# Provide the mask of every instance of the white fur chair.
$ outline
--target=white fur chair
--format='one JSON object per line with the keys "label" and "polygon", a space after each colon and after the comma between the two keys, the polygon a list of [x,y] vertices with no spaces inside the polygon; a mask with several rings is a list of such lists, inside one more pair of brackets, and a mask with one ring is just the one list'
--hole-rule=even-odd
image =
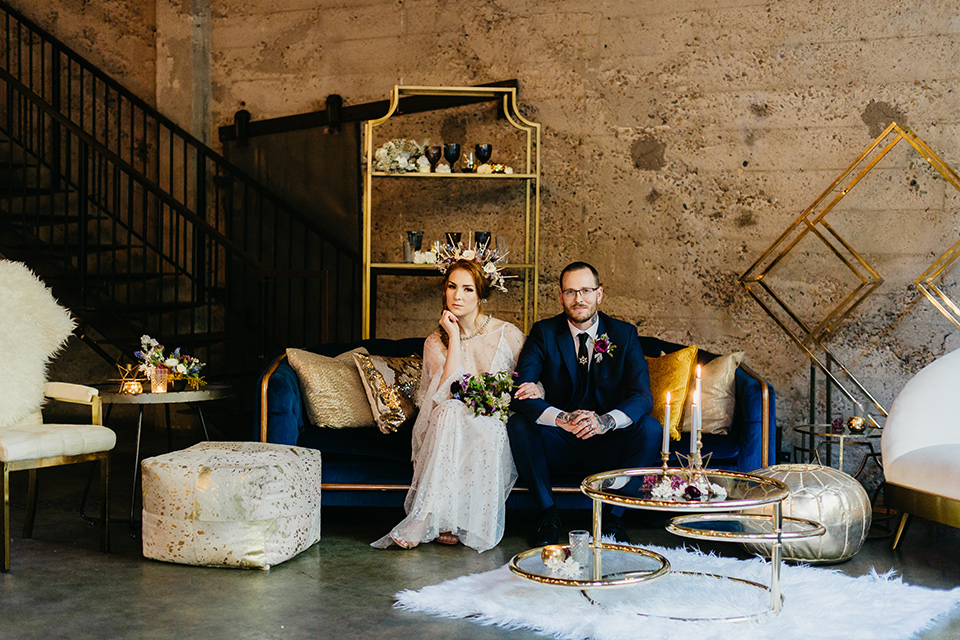
{"label": "white fur chair", "polygon": [[[4,371],[0,378],[0,492],[3,496],[2,534],[3,538],[3,572],[10,570],[9,473],[29,469],[29,481],[27,513],[24,524],[24,537],[31,537],[37,503],[36,472],[39,468],[99,460],[103,499],[101,505],[101,549],[109,550],[109,453],[116,444],[114,431],[102,426],[100,398],[96,389],[67,383],[46,383],[46,365],[69,337],[75,325],[70,314],[58,304],[42,282],[22,264],[0,259],[0,358],[4,363]],[[87,405],[91,407],[91,424],[43,424],[40,409],[45,397]]]}
{"label": "white fur chair", "polygon": [[884,427],[881,441],[882,459],[885,477],[884,505],[902,513],[901,521],[893,541],[893,549],[898,546],[911,514],[955,527],[960,527],[960,394],[957,390],[957,381],[960,377],[960,349],[943,356],[925,367],[908,382],[894,401]]}

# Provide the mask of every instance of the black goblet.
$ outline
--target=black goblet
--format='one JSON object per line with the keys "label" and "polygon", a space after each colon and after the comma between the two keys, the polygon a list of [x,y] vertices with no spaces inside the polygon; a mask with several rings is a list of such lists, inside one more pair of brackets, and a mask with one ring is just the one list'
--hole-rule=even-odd
{"label": "black goblet", "polygon": [[443,145],[443,155],[449,164],[452,172],[455,163],[460,157],[461,152],[460,145],[456,143],[448,143]]}
{"label": "black goblet", "polygon": [[425,156],[430,163],[431,173],[435,173],[437,164],[441,157],[441,146],[427,146],[425,149]]}
{"label": "black goblet", "polygon": [[492,153],[492,144],[477,144],[475,150],[477,159],[480,164],[484,164],[488,162],[491,157]]}
{"label": "black goblet", "polygon": [[477,248],[483,247],[487,247],[489,245],[491,237],[491,231],[475,231],[474,234],[474,241]]}

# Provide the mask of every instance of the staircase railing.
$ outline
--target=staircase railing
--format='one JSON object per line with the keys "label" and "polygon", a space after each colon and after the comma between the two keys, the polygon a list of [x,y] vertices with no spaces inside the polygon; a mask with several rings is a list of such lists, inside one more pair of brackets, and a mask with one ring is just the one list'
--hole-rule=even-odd
{"label": "staircase railing", "polygon": [[0,164],[7,174],[0,201],[7,222],[33,231],[33,254],[76,270],[75,293],[80,305],[105,307],[111,319],[125,318],[161,340],[195,341],[214,373],[251,372],[285,346],[353,338],[358,322],[359,255],[230,163],[1,0],[0,15],[4,31],[0,45],[0,105],[0,128],[11,146]]}

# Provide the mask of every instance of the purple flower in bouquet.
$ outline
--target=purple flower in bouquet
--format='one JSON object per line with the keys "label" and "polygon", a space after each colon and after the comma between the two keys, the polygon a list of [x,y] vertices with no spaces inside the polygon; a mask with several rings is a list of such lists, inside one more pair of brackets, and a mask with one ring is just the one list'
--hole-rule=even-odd
{"label": "purple flower in bouquet", "polygon": [[505,422],[513,388],[513,374],[504,371],[495,373],[483,373],[476,375],[467,374],[451,383],[451,397],[460,401],[473,410],[475,416],[491,416]]}

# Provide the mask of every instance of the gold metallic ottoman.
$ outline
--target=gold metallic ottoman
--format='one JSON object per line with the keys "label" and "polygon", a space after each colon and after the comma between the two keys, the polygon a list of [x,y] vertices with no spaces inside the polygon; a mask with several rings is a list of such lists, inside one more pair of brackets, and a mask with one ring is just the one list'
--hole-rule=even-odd
{"label": "gold metallic ottoman", "polygon": [[258,442],[203,442],[187,449],[143,460],[141,464],[143,496],[142,531],[142,551],[146,558],[183,564],[212,566],[269,568],[293,557],[320,540],[321,506],[321,453],[312,449]]}

